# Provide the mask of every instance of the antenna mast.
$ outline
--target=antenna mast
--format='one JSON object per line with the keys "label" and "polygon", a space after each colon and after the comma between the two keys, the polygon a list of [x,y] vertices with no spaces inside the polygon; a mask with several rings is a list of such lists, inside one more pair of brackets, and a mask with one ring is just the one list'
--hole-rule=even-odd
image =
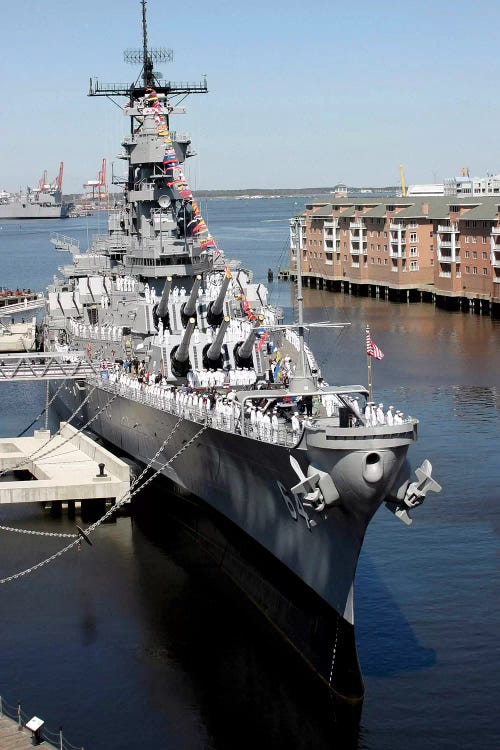
{"label": "antenna mast", "polygon": [[148,86],[154,87],[158,94],[163,94],[167,96],[180,94],[185,95],[193,93],[207,93],[208,89],[206,79],[198,83],[185,83],[177,84],[171,81],[163,80],[163,74],[153,70],[154,63],[173,62],[173,50],[165,48],[148,49],[147,28],[147,0],[141,0],[142,18],[142,49],[129,49],[124,52],[124,61],[133,64],[142,64],[142,76],[132,84],[102,84],[96,79],[90,79],[89,96],[126,96],[131,100],[143,96]]}

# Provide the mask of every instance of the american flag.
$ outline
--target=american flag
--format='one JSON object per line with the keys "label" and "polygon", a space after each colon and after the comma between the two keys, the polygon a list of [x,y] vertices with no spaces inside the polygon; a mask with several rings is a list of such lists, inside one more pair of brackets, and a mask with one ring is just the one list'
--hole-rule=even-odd
{"label": "american flag", "polygon": [[374,359],[380,360],[384,357],[384,353],[378,348],[371,338],[370,330],[368,326],[366,328],[366,349],[367,355],[376,358]]}

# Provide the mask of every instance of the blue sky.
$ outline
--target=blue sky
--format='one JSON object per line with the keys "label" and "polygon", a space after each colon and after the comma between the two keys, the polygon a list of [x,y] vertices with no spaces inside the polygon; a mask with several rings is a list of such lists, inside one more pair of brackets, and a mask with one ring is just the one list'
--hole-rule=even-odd
{"label": "blue sky", "polygon": [[[174,61],[157,66],[170,80],[197,82],[206,74],[210,94],[190,96],[185,103],[189,112],[173,121],[174,128],[189,133],[198,156],[188,162],[186,171],[193,189],[324,186],[344,181],[352,185],[398,184],[401,162],[408,183],[441,180],[468,166],[472,175],[500,171],[498,142],[500,4],[493,0],[424,0],[340,2],[336,0],[267,0],[176,3],[148,0],[148,45],[174,49]],[[19,0],[2,4],[1,151],[0,189],[36,183],[45,168],[53,179],[62,159],[65,164],[64,188],[68,192],[80,191],[83,182],[96,177],[103,157],[121,174],[125,164],[116,158],[128,123],[118,108],[105,99],[86,97],[90,75],[104,82],[131,82],[139,70],[123,62],[123,49],[141,46],[140,0],[44,0]]]}

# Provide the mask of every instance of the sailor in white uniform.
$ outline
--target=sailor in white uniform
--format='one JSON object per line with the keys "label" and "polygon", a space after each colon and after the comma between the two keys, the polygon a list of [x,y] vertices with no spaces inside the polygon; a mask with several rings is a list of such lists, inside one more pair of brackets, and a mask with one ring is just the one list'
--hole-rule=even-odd
{"label": "sailor in white uniform", "polygon": [[383,408],[384,407],[383,403],[379,403],[376,413],[377,421],[378,424],[385,424],[385,416]]}
{"label": "sailor in white uniform", "polygon": [[301,428],[298,413],[299,412],[294,412],[294,413],[291,420],[291,425],[295,440],[296,438],[297,440],[300,434],[301,430]]}
{"label": "sailor in white uniform", "polygon": [[394,424],[394,417],[393,410],[394,408],[391,404],[388,408],[386,415],[386,422],[389,426]]}
{"label": "sailor in white uniform", "polygon": [[278,443],[279,421],[278,422],[277,410],[275,409],[274,408],[271,420],[272,434],[272,439],[273,443]]}

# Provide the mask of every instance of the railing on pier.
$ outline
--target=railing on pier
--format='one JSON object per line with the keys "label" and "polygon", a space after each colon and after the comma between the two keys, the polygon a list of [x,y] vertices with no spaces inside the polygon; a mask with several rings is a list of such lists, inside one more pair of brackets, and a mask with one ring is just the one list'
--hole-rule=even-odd
{"label": "railing on pier", "polygon": [[[0,695],[0,719],[6,717],[17,723],[19,731],[24,731],[33,714],[27,713],[23,708],[19,700],[17,706],[9,703]],[[40,741],[51,745],[59,750],[84,750],[83,746],[77,746],[71,743],[64,737],[62,727],[57,730],[51,729],[44,723],[40,733]],[[34,741],[30,744],[36,744]]]}

